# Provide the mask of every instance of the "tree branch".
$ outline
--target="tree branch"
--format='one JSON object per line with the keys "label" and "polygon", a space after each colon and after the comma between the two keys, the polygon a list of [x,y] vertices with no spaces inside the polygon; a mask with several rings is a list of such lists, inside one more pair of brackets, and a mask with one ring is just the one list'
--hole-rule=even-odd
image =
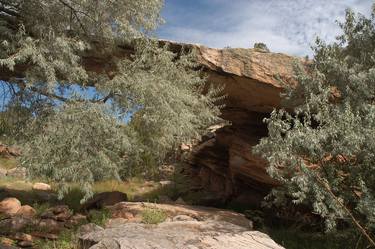
{"label": "tree branch", "polygon": [[6,8],[2,6],[0,6],[0,12],[3,12],[11,16],[18,17],[20,17],[19,13],[17,13],[17,12]]}
{"label": "tree branch", "polygon": [[31,86],[31,87],[26,88],[34,92],[38,93],[47,97],[52,98],[65,102],[69,101],[70,100],[66,98],[52,93],[50,93],[46,91],[39,89],[35,87]]}
{"label": "tree branch", "polygon": [[333,199],[348,215],[352,221],[353,223],[357,228],[366,238],[370,243],[373,246],[375,246],[375,242],[366,230],[358,221],[354,216],[351,211],[347,208],[345,204],[340,201],[338,197],[334,194],[329,185],[325,182],[323,180],[318,174],[312,173],[315,177],[317,181],[329,194]]}
{"label": "tree branch", "polygon": [[76,18],[81,28],[87,36],[87,34],[88,34],[86,29],[82,23],[78,15],[77,14],[78,11],[73,7],[69,4],[62,0],[59,0],[60,3],[72,10],[73,14]]}

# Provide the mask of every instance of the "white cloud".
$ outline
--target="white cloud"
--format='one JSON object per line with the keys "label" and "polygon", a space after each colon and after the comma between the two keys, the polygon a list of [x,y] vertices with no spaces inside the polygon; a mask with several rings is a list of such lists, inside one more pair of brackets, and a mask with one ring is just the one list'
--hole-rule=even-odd
{"label": "white cloud", "polygon": [[[277,52],[283,52],[295,55],[302,55],[311,54],[310,46],[317,35],[327,41],[332,41],[340,31],[334,20],[343,20],[345,9],[349,7],[366,15],[370,13],[372,0],[233,0],[229,1],[219,0],[201,0],[215,9],[203,9],[198,12],[185,13],[185,15],[169,13],[166,17],[168,24],[160,30],[160,34],[162,38],[185,42],[199,43],[213,47],[250,47],[256,42],[265,42],[271,50]],[[166,0],[166,5],[175,4],[175,8],[184,8],[180,0]]]}

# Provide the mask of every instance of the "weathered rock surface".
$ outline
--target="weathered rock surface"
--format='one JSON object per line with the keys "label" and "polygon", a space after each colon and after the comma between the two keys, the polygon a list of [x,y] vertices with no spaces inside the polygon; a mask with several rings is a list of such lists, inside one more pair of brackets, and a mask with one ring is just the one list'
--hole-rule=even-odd
{"label": "weathered rock surface", "polygon": [[[134,217],[138,217],[146,208],[156,209],[161,210],[166,213],[167,216],[171,218],[181,215],[188,216],[198,221],[211,220],[221,221],[233,224],[242,227],[246,229],[252,229],[252,222],[245,217],[245,215],[234,212],[227,210],[205,207],[182,205],[159,204],[138,202],[122,202],[108,208],[114,218],[123,218],[127,219],[132,220],[132,217],[129,218],[128,213],[132,214]],[[138,218],[133,221],[138,222]],[[127,215],[122,217],[122,214]]]}
{"label": "weathered rock surface", "polygon": [[36,210],[30,206],[28,205],[25,205],[21,206],[19,210],[18,210],[16,214],[20,216],[31,218],[35,216],[36,214]]}
{"label": "weathered rock surface", "polygon": [[80,242],[83,249],[97,249],[101,248],[122,249],[229,249],[283,249],[265,234],[254,231],[248,231],[244,228],[233,224],[222,221],[176,221],[174,222],[165,222],[158,225],[149,225],[138,223],[131,223],[120,225],[120,226],[86,234],[80,237]]}
{"label": "weathered rock surface", "polygon": [[[234,48],[216,49],[195,45],[183,45],[190,47],[195,47],[198,53],[199,61],[208,75],[208,83],[215,85],[223,85],[226,97],[224,101],[225,107],[222,111],[222,118],[230,122],[230,125],[216,127],[214,132],[208,136],[200,143],[193,147],[193,152],[188,161],[192,168],[192,179],[199,178],[201,186],[217,194],[223,199],[234,198],[245,190],[252,196],[252,203],[256,205],[260,203],[264,195],[268,193],[269,189],[278,184],[266,173],[266,162],[252,153],[253,146],[257,144],[261,138],[267,135],[267,129],[262,120],[275,108],[280,107],[281,103],[280,95],[282,88],[280,80],[294,86],[293,73],[293,65],[296,60],[303,61],[298,58],[278,53],[263,52],[255,49],[240,49]],[[176,51],[181,49],[182,44],[172,44],[172,48]]]}
{"label": "weathered rock surface", "polygon": [[48,191],[50,191],[51,190],[51,186],[49,184],[43,183],[35,183],[32,187],[33,190]]}
{"label": "weathered rock surface", "polygon": [[9,215],[16,214],[19,210],[21,207],[21,203],[18,199],[14,198],[6,198],[0,202],[0,214],[4,214]]}
{"label": "weathered rock surface", "polygon": [[77,234],[78,236],[82,236],[87,234],[95,232],[101,231],[105,230],[103,228],[93,223],[90,223],[83,225],[78,229]]}

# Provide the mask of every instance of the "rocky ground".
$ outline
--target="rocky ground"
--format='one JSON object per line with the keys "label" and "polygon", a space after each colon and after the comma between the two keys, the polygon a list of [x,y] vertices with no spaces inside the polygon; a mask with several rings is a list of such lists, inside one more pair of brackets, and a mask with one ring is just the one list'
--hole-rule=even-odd
{"label": "rocky ground", "polygon": [[[157,249],[188,248],[192,249],[217,248],[284,248],[275,243],[268,235],[253,230],[253,222],[241,214],[226,210],[188,205],[182,198],[172,192],[157,190],[174,188],[176,184],[170,176],[158,182],[146,181],[135,184],[124,184],[129,192],[124,191],[120,188],[112,187],[111,191],[97,191],[93,198],[80,205],[76,205],[82,196],[72,194],[62,201],[57,200],[54,186],[41,182],[29,182],[26,177],[26,170],[21,167],[4,167],[0,167],[0,249],[29,248],[50,249],[89,249],[108,248]],[[165,166],[162,170],[168,175],[174,168]],[[146,202],[150,199],[160,204]]]}
{"label": "rocky ground", "polygon": [[[73,212],[66,204],[43,209],[36,209],[27,205],[23,205],[15,198],[7,198],[0,202],[0,233],[1,237],[0,248],[63,248],[74,248],[91,249],[108,248],[157,249],[188,248],[192,249],[217,248],[231,248],[235,249],[250,248],[270,248],[279,249],[283,248],[265,234],[253,230],[252,221],[248,220],[244,215],[226,210],[198,207],[185,205],[157,204],[142,202],[124,202],[120,200],[126,200],[126,195],[118,192],[113,192],[97,195],[81,208],[81,212]],[[66,247],[55,247],[56,243],[61,244],[58,237],[69,232],[70,237]]]}
{"label": "rocky ground", "polygon": [[[184,168],[178,170],[172,165],[164,165],[160,169],[164,176],[157,181],[134,179],[124,182],[100,182],[94,185],[95,196],[84,204],[80,204],[82,194],[78,187],[72,186],[72,191],[62,200],[57,200],[56,185],[27,181],[25,169],[17,166],[8,150],[4,150],[6,157],[0,157],[0,249],[29,248],[49,249],[124,248],[140,249],[155,248],[213,249],[218,248],[268,248],[309,249],[324,248],[328,249],[346,248],[357,243],[357,236],[348,236],[354,241],[349,241],[344,234],[338,238],[331,238],[318,233],[304,232],[294,228],[306,223],[292,221],[291,226],[285,227],[279,225],[275,218],[279,210],[252,209],[252,207],[245,204],[248,198],[253,198],[254,194],[243,191],[244,201],[239,198],[230,203],[225,203],[209,192],[202,192],[202,188]],[[222,209],[209,208],[201,206],[219,206],[240,211],[246,215]],[[313,228],[313,223],[309,221],[309,229]]]}

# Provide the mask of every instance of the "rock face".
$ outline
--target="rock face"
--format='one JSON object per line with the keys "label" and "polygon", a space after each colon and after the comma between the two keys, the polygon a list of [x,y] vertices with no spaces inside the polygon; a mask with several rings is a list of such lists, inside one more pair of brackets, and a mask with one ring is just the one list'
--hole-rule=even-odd
{"label": "rock face", "polygon": [[248,229],[252,229],[252,222],[245,217],[245,215],[227,210],[225,210],[207,207],[201,207],[185,205],[156,204],[152,203],[136,202],[122,202],[110,207],[107,207],[111,214],[115,218],[125,218],[131,221],[137,222],[139,220],[135,219],[129,218],[129,213],[133,215],[135,218],[142,214],[145,209],[157,209],[162,211],[169,217],[178,219],[177,216],[187,216],[199,221],[208,220],[212,220],[221,221],[233,224]]}
{"label": "rock face", "polygon": [[[296,60],[304,62],[300,59],[283,54],[264,52],[253,49],[214,49],[201,46],[194,46],[198,52],[199,62],[204,68],[208,75],[208,83],[215,85],[223,85],[226,97],[224,101],[225,107],[222,111],[222,118],[230,122],[230,125],[218,126],[213,133],[193,148],[193,152],[188,161],[192,168],[192,179],[200,179],[200,184],[205,188],[216,193],[223,199],[234,198],[245,190],[251,196],[252,203],[257,205],[270,188],[278,184],[266,174],[266,161],[252,153],[252,147],[257,144],[262,137],[267,136],[267,128],[263,121],[274,108],[280,107],[281,100],[280,95],[282,88],[280,80],[294,86],[293,73],[293,65]],[[179,44],[174,44],[174,49],[178,52]]]}
{"label": "rock face", "polygon": [[247,231],[243,228],[232,224],[221,221],[175,221],[171,222],[165,222],[154,226],[138,223],[133,223],[123,224],[117,227],[107,229],[86,234],[80,237],[81,245],[83,249],[97,249],[101,248],[124,249],[184,249],[186,248],[193,249],[280,249],[284,248],[277,244],[269,237],[265,234],[255,231]]}
{"label": "rock face", "polygon": [[284,248],[274,242],[271,238],[264,234],[256,231],[250,231],[249,222],[243,215],[225,210],[188,206],[177,206],[161,204],[143,203],[130,203],[122,202],[110,208],[111,211],[123,209],[121,210],[132,213],[136,216],[145,209],[154,208],[161,210],[169,217],[166,221],[157,225],[152,225],[140,223],[136,221],[120,222],[114,222],[105,229],[95,226],[91,230],[92,225],[87,225],[90,229],[81,229],[85,231],[80,234],[79,241],[82,249],[99,249],[103,248],[120,249],[229,249],[280,249]]}

